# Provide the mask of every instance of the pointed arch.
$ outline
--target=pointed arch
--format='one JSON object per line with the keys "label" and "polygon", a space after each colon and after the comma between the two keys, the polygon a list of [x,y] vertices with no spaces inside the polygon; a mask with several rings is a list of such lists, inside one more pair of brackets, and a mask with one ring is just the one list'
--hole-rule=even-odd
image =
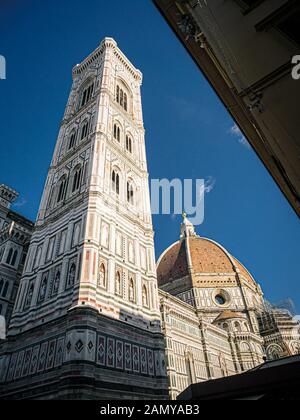
{"label": "pointed arch", "polygon": [[134,301],[135,303],[135,283],[133,278],[130,278],[129,283],[129,301],[133,303]]}
{"label": "pointed arch", "polygon": [[81,133],[80,140],[83,140],[88,137],[89,131],[89,122],[90,121],[86,120],[82,123],[81,129]]}
{"label": "pointed arch", "polygon": [[142,298],[143,306],[145,307],[149,307],[149,301],[148,290],[145,284],[142,289]]}
{"label": "pointed arch", "polygon": [[67,175],[63,175],[60,179],[58,183],[58,190],[57,203],[61,203],[65,199],[66,195],[68,182],[68,178]]}
{"label": "pointed arch", "polygon": [[72,193],[73,193],[79,190],[81,185],[82,175],[83,170],[82,165],[77,165],[73,172],[73,178],[72,189]]}
{"label": "pointed arch", "polygon": [[106,288],[106,271],[104,263],[101,263],[100,265],[99,272],[99,276],[98,285],[103,288]]}
{"label": "pointed arch", "polygon": [[75,129],[73,130],[72,131],[69,139],[68,150],[70,150],[75,146],[76,142],[77,133]]}

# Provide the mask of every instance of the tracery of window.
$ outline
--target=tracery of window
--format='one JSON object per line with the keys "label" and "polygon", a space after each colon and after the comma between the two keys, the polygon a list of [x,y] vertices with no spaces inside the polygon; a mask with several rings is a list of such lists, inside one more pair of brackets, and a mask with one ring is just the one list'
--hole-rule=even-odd
{"label": "tracery of window", "polygon": [[79,190],[81,182],[82,172],[82,166],[80,166],[76,168],[74,172],[73,182],[72,189],[72,193],[73,193]]}
{"label": "tracery of window", "polygon": [[57,203],[59,203],[63,201],[65,199],[67,190],[67,185],[68,181],[67,176],[64,175],[60,180],[59,183],[59,188],[57,200]]}
{"label": "tracery of window", "polygon": [[81,108],[85,106],[91,99],[93,94],[94,88],[94,83],[92,83],[84,89],[82,93],[80,106]]}
{"label": "tracery of window", "polygon": [[121,132],[120,127],[116,124],[114,124],[114,139],[118,141],[119,143],[121,140]]}
{"label": "tracery of window", "polygon": [[120,177],[118,173],[114,170],[112,172],[112,188],[113,192],[115,192],[118,196],[120,193]]}
{"label": "tracery of window", "polygon": [[117,84],[116,91],[116,101],[127,113],[128,109],[128,96],[126,92],[118,85]]}
{"label": "tracery of window", "polygon": [[132,141],[131,137],[127,135],[126,138],[126,150],[130,153],[132,153]]}

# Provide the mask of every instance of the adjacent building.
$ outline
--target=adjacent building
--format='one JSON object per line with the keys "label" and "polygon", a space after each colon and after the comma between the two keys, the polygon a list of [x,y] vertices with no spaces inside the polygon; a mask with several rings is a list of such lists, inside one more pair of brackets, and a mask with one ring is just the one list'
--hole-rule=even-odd
{"label": "adjacent building", "polygon": [[299,216],[300,212],[300,142],[299,138],[300,124],[298,116],[300,89],[300,81],[292,76],[295,63],[299,62],[300,48],[300,4],[297,0],[155,0],[154,2],[212,86],[240,128]]}
{"label": "adjacent building", "polygon": [[6,322],[6,327],[9,324],[19,285],[34,225],[32,222],[21,215],[11,210],[11,206],[18,196],[18,193],[5,185],[1,184],[0,187],[0,315],[4,317]]}

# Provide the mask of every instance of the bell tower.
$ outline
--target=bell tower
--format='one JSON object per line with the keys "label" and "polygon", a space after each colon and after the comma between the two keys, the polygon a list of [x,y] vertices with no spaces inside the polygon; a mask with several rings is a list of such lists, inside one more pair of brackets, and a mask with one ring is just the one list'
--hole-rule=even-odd
{"label": "bell tower", "polygon": [[[142,74],[129,61],[111,38],[106,38],[95,51],[73,69],[73,83],[48,174],[38,215],[10,325],[7,341],[0,351],[0,380],[16,399],[20,396],[20,387],[14,395],[14,388],[20,379],[25,384],[24,393],[36,384],[34,375],[27,383],[26,377],[38,372],[44,374],[44,383],[50,373],[61,384],[64,380],[64,366],[70,375],[70,364],[81,362],[83,367],[79,376],[72,379],[66,392],[71,399],[74,394],[73,389],[81,381],[80,398],[99,398],[99,388],[103,398],[137,397],[148,398],[166,397],[167,391],[163,337],[161,332],[154,248],[141,99]],[[57,385],[49,393],[50,397],[59,398],[62,392]],[[88,385],[92,377],[93,386]]]}

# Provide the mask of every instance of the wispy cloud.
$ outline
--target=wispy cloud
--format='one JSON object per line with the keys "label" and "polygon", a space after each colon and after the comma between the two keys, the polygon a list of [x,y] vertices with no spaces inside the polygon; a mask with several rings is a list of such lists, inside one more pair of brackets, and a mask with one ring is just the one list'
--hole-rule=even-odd
{"label": "wispy cloud", "polygon": [[235,124],[229,129],[229,133],[236,138],[237,138],[238,142],[249,150],[251,149],[251,147],[249,143],[245,137],[242,133],[238,126]]}
{"label": "wispy cloud", "polygon": [[205,194],[208,194],[212,192],[215,187],[217,181],[216,180],[213,176],[209,176],[205,181],[203,186],[201,186],[199,194],[200,194],[200,199],[203,199]]}
{"label": "wispy cloud", "polygon": [[16,208],[20,208],[24,207],[27,203],[27,200],[24,199],[20,199],[15,202],[17,203],[14,203],[14,207]]}

